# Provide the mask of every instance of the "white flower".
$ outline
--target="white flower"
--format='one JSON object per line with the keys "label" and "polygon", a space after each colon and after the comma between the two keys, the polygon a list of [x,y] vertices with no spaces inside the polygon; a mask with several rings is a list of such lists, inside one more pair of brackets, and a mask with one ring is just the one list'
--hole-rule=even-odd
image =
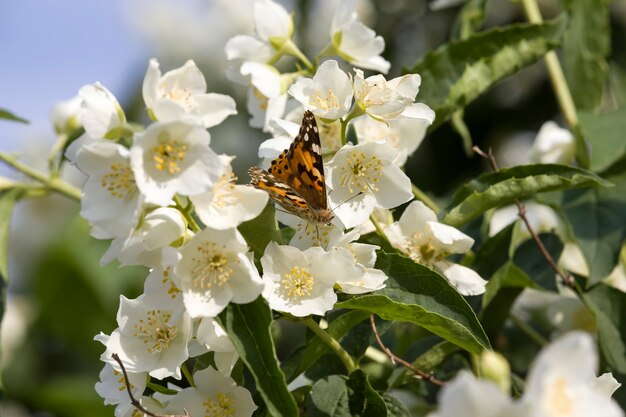
{"label": "white flower", "polygon": [[256,33],[261,40],[275,44],[279,44],[283,41],[291,38],[294,29],[292,16],[280,5],[270,0],[257,0],[254,5],[254,16]]}
{"label": "white flower", "polygon": [[128,383],[135,398],[141,397],[145,389],[147,380],[147,372],[131,373],[127,372],[128,378],[128,382],[124,377],[122,371],[115,368],[119,368],[118,364],[105,363],[103,368],[99,375],[100,381],[95,384],[95,390],[104,400],[104,405],[130,404],[131,401],[127,391],[127,385]]}
{"label": "white flower", "polygon": [[144,79],[142,91],[145,104],[152,117],[157,120],[166,122],[180,120],[201,125],[206,128],[216,126],[229,116],[237,113],[235,102],[230,96],[214,93],[206,93],[207,86],[204,76],[193,61],[189,60],[181,67],[161,75],[159,64],[155,59],[151,59]]}
{"label": "white flower", "polygon": [[209,190],[222,174],[222,164],[217,154],[209,147],[210,139],[209,133],[201,127],[186,122],[157,122],[152,124],[142,133],[136,134],[130,151],[131,155],[131,164],[138,187],[145,197],[146,202],[162,206],[168,205],[175,194],[189,195],[198,194]]}
{"label": "white flower", "polygon": [[82,102],[79,114],[79,119],[88,135],[95,138],[103,138],[116,137],[115,130],[124,127],[126,123],[126,119],[123,111],[117,100],[112,93],[98,82],[92,84],[83,86],[79,91]]}
{"label": "white flower", "polygon": [[383,142],[392,148],[396,151],[396,157],[393,162],[399,166],[403,166],[406,162],[407,158],[416,150],[421,143],[426,133],[427,128],[434,122],[435,112],[423,103],[413,103],[408,107],[396,118],[385,121],[377,120],[367,114],[357,118],[353,122],[359,143],[376,142]]}
{"label": "white flower", "polygon": [[263,283],[251,259],[251,254],[244,239],[236,229],[217,230],[207,227],[198,233],[183,246],[179,250],[181,258],[175,269],[176,275],[180,278],[185,306],[191,318],[204,317],[215,317],[231,302],[242,304],[249,303],[256,299],[263,289]]}
{"label": "white flower", "polygon": [[271,309],[286,312],[298,317],[304,317],[312,314],[323,315],[332,308],[337,299],[333,287],[337,279],[355,280],[363,276],[364,270],[356,264],[353,256],[346,250],[342,248],[328,252],[319,247],[312,247],[304,251],[290,246],[280,246],[272,241],[267,247],[261,261],[263,268],[263,279],[266,285],[262,295],[269,303]]}
{"label": "white flower", "polygon": [[294,139],[297,135],[299,131],[300,125],[290,121],[279,119],[272,119],[269,124],[270,130],[274,136],[260,144],[258,154],[259,158],[262,158],[261,166],[266,169],[270,166],[272,160],[276,159],[284,150],[289,148]]}
{"label": "white flower", "polygon": [[356,0],[339,1],[339,3],[332,21],[330,35],[332,44],[339,55],[347,61],[360,67],[375,70],[383,73],[387,73],[391,64],[380,56],[385,47],[385,43],[384,39],[362,23],[356,20],[357,15],[354,11]]}
{"label": "white flower", "polygon": [[181,303],[172,300],[165,296],[147,296],[143,295],[132,301],[120,295],[120,305],[117,316],[118,328],[107,338],[97,337],[97,340],[104,339],[106,346],[106,351],[101,357],[102,361],[116,365],[111,356],[114,352],[118,354],[127,371],[136,373],[141,372],[148,372],[150,376],[160,379],[172,376],[177,379],[181,378],[180,364],[188,358],[187,345],[191,336],[192,324]]}
{"label": "white flower", "polygon": [[225,375],[229,375],[239,357],[233,345],[224,329],[219,325],[215,319],[206,317],[201,320],[197,330],[196,338],[201,343],[210,351],[214,352],[214,360],[217,370]]}
{"label": "white flower", "polygon": [[345,248],[352,254],[356,263],[364,268],[364,275],[356,279],[340,277],[337,282],[342,292],[349,294],[362,294],[368,292],[379,290],[385,287],[385,282],[388,278],[384,272],[374,268],[377,256],[375,251],[381,248],[375,245],[354,242],[360,237],[359,232],[353,229],[349,232],[344,234],[338,239],[331,243],[333,250],[340,248]]}
{"label": "white flower", "polygon": [[363,71],[355,68],[354,87],[354,94],[357,105],[373,117],[386,120],[396,118],[409,106],[413,103],[418,92],[421,81],[421,77],[417,74],[409,74],[387,81],[384,76],[379,74],[364,78]]}
{"label": "white flower", "polygon": [[251,394],[245,388],[237,386],[234,380],[209,367],[203,370],[195,372],[193,376],[196,386],[183,389],[171,400],[167,408],[167,414],[184,415],[186,411],[192,417],[207,416],[250,417],[257,407],[253,402]]}
{"label": "white flower", "polygon": [[347,114],[351,106],[353,95],[353,91],[352,84],[347,74],[340,69],[336,61],[329,60],[324,62],[319,66],[315,75],[312,79],[308,78],[302,78],[297,81],[289,88],[288,92],[306,108],[312,111],[315,115],[324,119],[335,120]]}
{"label": "white flower", "polygon": [[136,185],[133,171],[130,166],[130,152],[123,146],[106,139],[94,139],[85,135],[72,143],[66,154],[87,177],[83,189],[83,195],[81,201],[81,216],[88,220],[98,238],[111,238],[127,234],[136,225],[141,211],[143,199]]}
{"label": "white flower", "polygon": [[175,301],[182,302],[182,292],[180,289],[180,281],[174,273],[174,268],[180,257],[176,248],[169,246],[165,246],[161,252],[161,262],[160,266],[156,267],[151,270],[144,283],[144,294],[147,296],[165,296]]}
{"label": "white flower", "polygon": [[309,222],[302,218],[282,211],[276,211],[276,217],[279,222],[292,228],[295,232],[288,245],[293,246],[301,250],[314,246],[319,246],[323,248],[328,249],[331,242],[337,241],[341,236],[344,229],[343,225],[340,220],[336,217],[328,224],[324,224]]}
{"label": "white flower", "polygon": [[236,178],[233,172],[230,163],[233,157],[222,155],[220,157],[224,165],[223,173],[219,180],[214,184],[211,190],[204,193],[194,195],[189,197],[193,204],[197,215],[206,226],[221,230],[236,227],[243,222],[255,218],[262,212],[268,201],[268,193],[246,185],[235,185]]}
{"label": "white flower", "polygon": [[115,238],[101,260],[103,266],[117,257],[122,265],[142,265],[150,267],[159,267],[161,263],[161,257],[163,248],[184,237],[187,231],[186,225],[181,213],[176,208],[162,207],[154,210],[147,214],[141,222],[138,228],[131,231],[128,235]]}
{"label": "white flower", "polygon": [[531,404],[538,409],[541,416],[556,416],[586,417],[590,416],[617,417],[624,416],[623,412],[615,401],[611,399],[609,393],[611,389],[602,388],[604,381],[597,382],[596,372],[598,364],[597,353],[594,340],[588,333],[578,332],[570,332],[542,350],[532,365],[527,378],[525,392],[520,401],[527,404]]}
{"label": "white flower", "polygon": [[[155,397],[162,395],[158,393],[154,393],[152,397],[148,396],[137,397],[143,408],[157,415],[163,415],[165,410],[164,403],[160,397],[158,401]],[[132,403],[128,402],[129,403],[121,403],[116,407],[114,415],[116,417],[134,417],[143,416]]]}
{"label": "white flower", "polygon": [[490,381],[479,380],[468,371],[460,371],[455,378],[443,387],[438,396],[438,411],[428,414],[428,417],[525,417],[533,415],[526,413],[521,405],[515,405],[509,396],[503,393],[497,385]]}
{"label": "white flower", "polygon": [[245,78],[240,74],[240,67],[242,62],[257,62],[264,63],[269,61],[273,54],[273,48],[267,43],[253,36],[245,35],[238,35],[228,40],[225,46],[226,57],[230,61],[241,62],[230,67],[226,74],[228,79],[241,84]]}
{"label": "white flower", "polygon": [[248,92],[247,108],[251,115],[250,126],[261,128],[266,132],[270,129],[269,124],[272,119],[282,117],[285,110],[287,99],[286,89],[291,77],[281,75],[279,71],[272,66],[267,64],[254,62],[244,62],[240,69],[241,75],[245,77],[249,85]]}
{"label": "white flower", "polygon": [[78,115],[83,101],[80,96],[76,96],[70,99],[58,102],[54,105],[51,114],[52,123],[57,134],[62,133],[68,134],[72,132],[81,125],[78,119]]}
{"label": "white flower", "polygon": [[573,135],[569,130],[561,128],[553,121],[548,121],[542,125],[529,152],[529,159],[534,163],[540,163],[547,164],[551,163],[560,164],[572,164],[575,154],[575,143]]}
{"label": "white flower", "polygon": [[341,148],[327,165],[326,175],[329,186],[333,191],[328,193],[335,214],[347,228],[353,227],[366,221],[375,207],[392,208],[408,201],[413,198],[410,180],[398,166],[393,163],[396,153],[393,149],[383,144],[371,142],[354,146],[349,143]]}
{"label": "white flower", "polygon": [[470,250],[474,240],[455,228],[438,222],[435,213],[420,201],[413,201],[404,211],[399,221],[386,227],[385,233],[393,246],[405,253],[415,261],[433,268],[442,273],[455,288],[463,295],[475,295],[482,294],[485,290],[486,282],[473,270],[445,259],[446,256],[452,253],[464,253]]}

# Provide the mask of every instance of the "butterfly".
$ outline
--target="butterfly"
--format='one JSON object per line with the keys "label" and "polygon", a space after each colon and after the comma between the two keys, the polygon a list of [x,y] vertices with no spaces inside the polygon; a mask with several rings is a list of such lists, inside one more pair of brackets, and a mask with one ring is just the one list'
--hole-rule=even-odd
{"label": "butterfly", "polygon": [[289,148],[283,151],[271,164],[268,172],[258,167],[251,167],[248,171],[251,178],[251,185],[268,193],[273,200],[290,213],[294,214],[307,221],[317,224],[329,224],[335,216],[328,209],[327,198],[321,147],[317,124],[313,113],[307,109],[304,114],[299,132]]}

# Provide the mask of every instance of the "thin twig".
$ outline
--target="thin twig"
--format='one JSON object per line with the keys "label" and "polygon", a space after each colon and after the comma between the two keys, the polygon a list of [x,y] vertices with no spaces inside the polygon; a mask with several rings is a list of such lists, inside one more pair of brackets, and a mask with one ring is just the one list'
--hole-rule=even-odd
{"label": "thin twig", "polygon": [[374,315],[370,315],[370,322],[372,330],[378,344],[382,350],[390,359],[393,364],[399,363],[407,368],[413,372],[418,378],[432,383],[439,386],[443,386],[445,382],[437,378],[431,373],[427,373],[423,371],[417,369],[412,365],[408,362],[394,354],[391,350],[384,345],[381,339],[377,330],[375,322]]}
{"label": "thin twig", "polygon": [[124,380],[124,384],[130,399],[133,406],[142,413],[151,417],[190,417],[186,410],[184,415],[161,415],[153,413],[144,408],[138,400],[134,396],[131,390],[130,384],[127,372],[121,360],[115,352],[112,357],[119,365],[123,374]]}
{"label": "thin twig", "polygon": [[[525,205],[515,198],[514,202],[518,209],[518,215],[522,220],[541,253],[552,269],[560,278],[562,283],[568,287],[573,288],[575,287],[575,282],[574,278],[571,274],[567,275],[561,271],[554,259],[547,250],[541,239],[531,226],[528,219]],[[489,150],[487,154],[475,145],[472,149],[479,155],[488,160],[493,170],[498,171],[499,169],[491,148]]]}

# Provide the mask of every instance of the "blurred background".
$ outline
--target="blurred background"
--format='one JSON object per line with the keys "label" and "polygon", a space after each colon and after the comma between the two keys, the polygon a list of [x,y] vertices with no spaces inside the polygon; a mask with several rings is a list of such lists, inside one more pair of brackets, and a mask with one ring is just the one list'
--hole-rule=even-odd
{"label": "blurred background", "polygon": [[[140,86],[150,57],[157,57],[164,72],[193,59],[206,75],[208,90],[232,95],[238,102],[239,113],[211,131],[215,150],[237,156],[234,165],[242,181],[247,181],[246,169],[257,162],[258,144],[269,136],[248,126],[244,88],[226,81],[224,45],[232,35],[252,32],[252,0],[113,0],[96,2],[77,0],[25,0],[0,2],[0,107],[31,121],[26,125],[0,120],[0,149],[21,155],[22,161],[44,170],[48,151],[55,138],[49,115],[54,103],[75,96],[82,85],[99,81],[118,98],[130,121],[146,121]],[[111,416],[113,407],[105,407],[93,389],[101,367],[99,356],[103,350],[92,336],[115,329],[119,294],[134,297],[140,293],[146,272],[141,268],[98,267],[99,259],[109,243],[90,239],[87,226],[78,216],[78,204],[57,195],[21,203],[15,208],[10,245],[10,283],[7,309],[2,328],[2,368],[5,394],[3,416]],[[538,63],[507,79],[468,107],[464,117],[476,144],[497,149],[502,166],[521,163],[539,128],[547,119],[562,122],[542,63]],[[402,69],[447,40],[454,33],[460,1],[390,0],[357,0],[359,18],[387,40],[384,56],[393,64],[388,78],[400,75]],[[419,187],[442,200],[460,183],[484,169],[481,159],[466,157],[460,138],[447,124],[430,134],[407,164],[407,172]],[[311,58],[327,43],[330,22],[338,0],[279,1],[294,12],[298,42]],[[611,16],[613,51],[610,78],[626,98],[626,0],[612,3]],[[507,0],[490,1],[485,28],[525,20],[519,5]],[[540,3],[546,19],[557,14],[561,6],[557,0],[546,0]],[[80,185],[81,175],[66,166],[65,178]],[[0,165],[0,175],[14,178],[16,174]]]}

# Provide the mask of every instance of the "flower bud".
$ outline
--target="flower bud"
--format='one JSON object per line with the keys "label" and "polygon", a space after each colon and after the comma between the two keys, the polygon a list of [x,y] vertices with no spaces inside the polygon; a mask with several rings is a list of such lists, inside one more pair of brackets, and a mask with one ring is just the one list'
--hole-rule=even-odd
{"label": "flower bud", "polygon": [[486,351],[480,356],[479,363],[480,373],[482,377],[495,383],[504,393],[508,394],[510,391],[510,366],[506,359],[501,355],[493,351]]}

